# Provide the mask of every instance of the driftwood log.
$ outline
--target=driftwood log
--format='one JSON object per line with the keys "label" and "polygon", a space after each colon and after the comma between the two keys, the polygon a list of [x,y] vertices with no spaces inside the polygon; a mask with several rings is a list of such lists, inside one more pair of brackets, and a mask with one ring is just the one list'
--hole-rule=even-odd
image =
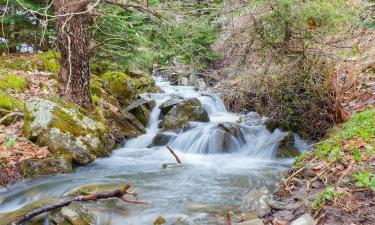
{"label": "driftwood log", "polygon": [[171,147],[167,145],[166,148],[167,146],[167,148],[170,152],[175,158],[178,164],[182,164],[181,160],[179,158],[172,148]]}
{"label": "driftwood log", "polygon": [[65,206],[68,206],[71,202],[76,201],[80,202],[89,201],[94,201],[102,199],[114,198],[118,198],[124,201],[129,203],[140,204],[147,204],[144,202],[127,200],[125,197],[126,195],[135,197],[139,194],[130,191],[131,186],[130,184],[126,184],[119,188],[112,191],[106,192],[100,192],[87,195],[83,195],[65,199],[56,202],[33,210],[29,212],[24,215],[19,217],[12,221],[9,225],[17,225],[25,222],[31,219],[36,216],[55,209],[61,208]]}

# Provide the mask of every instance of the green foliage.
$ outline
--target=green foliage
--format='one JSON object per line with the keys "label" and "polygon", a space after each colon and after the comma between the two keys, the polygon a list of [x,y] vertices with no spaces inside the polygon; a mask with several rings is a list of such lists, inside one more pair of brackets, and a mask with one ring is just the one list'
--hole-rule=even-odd
{"label": "green foliage", "polygon": [[356,181],[355,185],[359,187],[366,187],[372,189],[374,192],[375,190],[375,175],[367,171],[362,173],[360,172],[356,172],[358,173],[354,174],[354,179],[355,177]]}
{"label": "green foliage", "polygon": [[357,12],[355,6],[346,0],[316,0],[312,1],[294,0],[280,0],[266,1],[261,0],[252,7],[264,7],[265,4],[272,5],[272,11],[268,14],[263,15],[257,24],[257,28],[264,44],[273,46],[276,43],[284,43],[288,39],[287,35],[297,35],[301,38],[306,39],[312,39],[316,36],[320,36],[329,34],[333,34],[340,30],[340,28],[348,23],[353,22]]}
{"label": "green foliage", "polygon": [[[37,11],[44,14],[46,12],[46,8],[49,4],[50,1],[30,0],[10,0],[8,6],[10,8],[2,17],[2,25],[5,36],[4,37],[9,40],[6,44],[2,42],[0,44],[0,53],[9,50],[14,53],[22,44],[26,44],[30,46],[37,50],[44,50],[51,47],[51,43],[49,40],[53,39],[55,35],[54,30],[54,21],[50,21],[45,28],[40,25],[38,19],[31,13],[27,12],[24,8],[25,7],[34,11]],[[5,6],[7,2],[6,0],[0,0],[0,6]],[[49,14],[53,14],[51,6],[47,13]],[[18,3],[22,3],[22,6]]]}
{"label": "green foliage", "polygon": [[344,128],[342,132],[340,134],[341,138],[348,140],[354,138],[354,137],[361,138],[365,140],[368,140],[374,137],[375,131],[375,111],[373,110],[369,110],[364,112],[356,114],[349,122],[344,124],[343,128]]}
{"label": "green foliage", "polygon": [[[115,62],[122,66],[127,70],[140,70],[150,74],[154,65],[168,65],[178,62],[186,64],[190,64],[197,70],[205,69],[211,61],[217,59],[218,55],[213,52],[210,47],[216,39],[218,34],[218,28],[212,21],[216,14],[219,3],[214,3],[208,13],[200,16],[192,15],[188,13],[194,10],[199,10],[201,5],[198,3],[191,4],[181,3],[169,3],[159,4],[158,1],[153,1],[152,5],[156,8],[161,8],[168,9],[172,11],[176,10],[185,16],[176,15],[165,10],[161,20],[139,12],[131,12],[111,6],[101,6],[102,14],[101,18],[92,29],[95,34],[95,40],[100,46],[100,50],[96,52],[94,59],[94,63],[103,65],[102,61],[111,62]],[[103,72],[102,68],[95,66],[94,71]]]}
{"label": "green foliage", "polygon": [[[321,143],[315,146],[315,154],[319,159],[325,158],[328,160],[338,159],[344,154],[342,150],[343,149],[342,142],[346,140],[349,141],[359,141],[362,143],[367,142],[371,143],[375,135],[375,110],[371,109],[363,112],[357,113],[347,122],[343,124],[341,129],[333,133],[328,139]],[[360,163],[363,154],[357,149],[353,147],[349,147],[349,150],[351,150],[355,160]],[[367,149],[374,149],[370,144]]]}
{"label": "green foliage", "polygon": [[322,193],[318,194],[315,198],[314,208],[319,208],[326,204],[328,202],[332,201],[335,197],[339,195],[339,193],[335,191],[333,187],[332,186],[328,186]]}
{"label": "green foliage", "polygon": [[6,147],[11,148],[12,148],[15,143],[17,139],[17,136],[15,135],[13,135],[8,138],[6,140],[4,144]]}

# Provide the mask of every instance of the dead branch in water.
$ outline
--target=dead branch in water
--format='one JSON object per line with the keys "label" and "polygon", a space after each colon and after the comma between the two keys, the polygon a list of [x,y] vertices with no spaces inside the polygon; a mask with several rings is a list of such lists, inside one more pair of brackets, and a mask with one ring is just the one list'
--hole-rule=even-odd
{"label": "dead branch in water", "polygon": [[175,158],[178,164],[182,164],[182,163],[177,155],[171,147],[167,145],[166,148],[167,146],[167,148]]}
{"label": "dead branch in water", "polygon": [[58,201],[49,205],[44,206],[33,210],[29,212],[24,215],[19,217],[12,221],[9,225],[17,225],[25,222],[36,216],[46,212],[66,206],[68,206],[71,202],[76,201],[82,202],[87,201],[94,201],[102,199],[114,198],[118,198],[126,202],[136,204],[146,204],[145,202],[135,201],[125,199],[125,195],[136,197],[138,194],[134,192],[129,191],[131,184],[125,184],[124,186],[109,192],[100,192],[87,195],[83,195],[70,198]]}

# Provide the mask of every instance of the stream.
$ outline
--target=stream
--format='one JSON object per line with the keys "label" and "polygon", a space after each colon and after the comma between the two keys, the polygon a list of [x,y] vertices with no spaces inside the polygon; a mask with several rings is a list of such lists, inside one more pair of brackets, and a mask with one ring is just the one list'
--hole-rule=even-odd
{"label": "stream", "polygon": [[[168,224],[225,224],[224,218],[226,210],[241,211],[240,207],[244,197],[250,190],[266,187],[271,191],[275,190],[277,184],[280,179],[280,174],[289,168],[293,159],[275,159],[278,144],[286,134],[278,130],[271,133],[263,126],[241,126],[242,135],[240,139],[230,138],[227,144],[227,153],[222,153],[221,146],[222,131],[216,127],[221,122],[235,122],[239,119],[239,115],[227,111],[221,99],[213,93],[200,93],[190,86],[173,86],[161,78],[157,78],[156,83],[165,93],[149,94],[156,102],[156,106],[151,113],[147,133],[129,141],[122,148],[115,150],[109,158],[101,158],[86,166],[77,167],[72,174],[52,176],[22,182],[11,186],[6,190],[0,188],[0,225],[7,214],[33,202],[65,196],[70,192],[82,186],[103,184],[116,185],[127,183],[132,183],[136,192],[140,193],[139,199],[150,203],[146,205],[135,205],[116,200],[101,201],[93,206],[93,210],[98,217],[97,224],[136,225],[152,224],[158,216],[164,217]],[[148,148],[153,138],[159,132],[160,112],[158,106],[177,94],[185,98],[198,98],[201,102],[209,115],[210,122],[204,123],[195,122],[191,123],[191,128],[184,132],[171,133],[174,137],[167,143],[176,151],[182,162],[182,166],[175,165],[175,160],[165,146]],[[47,218],[43,224],[48,224]]]}

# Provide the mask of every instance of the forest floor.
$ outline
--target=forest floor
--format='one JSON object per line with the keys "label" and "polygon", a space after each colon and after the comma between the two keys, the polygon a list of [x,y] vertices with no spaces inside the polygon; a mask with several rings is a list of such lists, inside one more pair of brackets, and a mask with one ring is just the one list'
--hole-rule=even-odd
{"label": "forest floor", "polygon": [[[27,159],[41,159],[45,158],[50,154],[48,148],[37,145],[26,138],[23,132],[23,121],[22,116],[17,116],[12,119],[13,121],[7,126],[0,124],[0,185],[5,186],[8,184],[13,183],[23,177],[22,173],[19,167],[20,162]],[[46,97],[55,95],[54,88],[54,80],[50,79],[48,73],[39,72],[12,71],[13,74],[23,78],[27,80],[28,84],[24,91],[20,93],[16,92],[11,93],[13,96],[23,101],[36,97],[46,98]],[[2,77],[0,74],[0,80]]]}

